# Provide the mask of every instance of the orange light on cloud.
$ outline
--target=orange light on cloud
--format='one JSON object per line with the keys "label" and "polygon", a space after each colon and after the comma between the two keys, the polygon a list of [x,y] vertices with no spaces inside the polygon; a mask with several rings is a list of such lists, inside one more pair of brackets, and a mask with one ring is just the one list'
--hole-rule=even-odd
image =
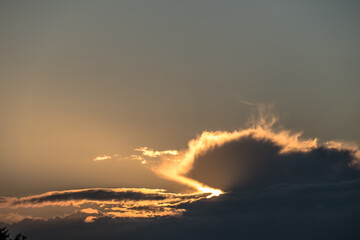
{"label": "orange light on cloud", "polygon": [[143,152],[141,153],[145,156],[152,157],[156,157],[164,155],[172,155],[174,156],[179,154],[180,153],[176,150],[169,150],[159,151],[155,151],[146,147],[139,147],[141,148],[136,148],[135,151]]}
{"label": "orange light on cloud", "polygon": [[[13,211],[20,210],[26,208],[35,212],[40,208],[49,207],[55,208],[64,207],[71,207],[73,212],[63,216],[65,217],[74,214],[82,214],[81,217],[85,214],[84,221],[88,223],[93,222],[98,218],[103,217],[107,217],[116,218],[120,217],[135,218],[147,218],[165,216],[180,216],[186,210],[179,207],[182,204],[194,202],[209,197],[210,193],[183,194],[181,193],[169,193],[162,189],[130,188],[94,188],[90,189],[85,189],[58,191],[49,192],[42,194],[23,197],[12,197],[2,198],[0,204],[0,209],[7,209]],[[26,216],[16,213],[10,213],[5,215],[0,215],[0,221],[10,223],[21,221],[26,218],[31,218],[35,219],[34,217]]]}
{"label": "orange light on cloud", "polygon": [[[244,138],[250,137],[256,140],[266,140],[272,142],[281,148],[280,154],[284,154],[292,152],[308,152],[320,146],[317,138],[312,138],[304,139],[301,132],[293,132],[286,130],[275,131],[273,127],[277,120],[276,117],[270,114],[264,114],[260,111],[260,116],[258,120],[253,122],[251,127],[230,132],[226,131],[205,131],[195,139],[189,140],[187,150],[179,151],[173,161],[158,155],[160,164],[152,166],[152,170],[161,177],[180,183],[193,188],[201,193],[210,193],[208,198],[220,195],[224,193],[221,189],[215,189],[186,176],[191,170],[197,157],[216,147],[219,147],[229,142],[238,140]],[[357,145],[341,142],[326,142],[320,147],[333,148],[339,150],[347,150],[353,153],[354,157],[353,165],[360,166],[360,152]]]}
{"label": "orange light on cloud", "polygon": [[[227,143],[245,138],[251,138],[261,141],[270,141],[280,148],[279,154],[298,152],[306,153],[320,147],[322,148],[348,151],[353,157],[352,166],[360,168],[360,151],[356,144],[339,141],[330,141],[320,144],[316,138],[303,139],[301,132],[293,132],[285,130],[275,130],[273,126],[276,121],[275,117],[263,116],[250,127],[230,132],[226,131],[205,131],[196,138],[189,141],[187,150],[168,150],[158,151],[145,147],[134,149],[143,155],[132,155],[127,159],[139,160],[161,177],[177,182],[194,189],[194,193],[170,193],[162,189],[132,188],[120,188],[104,189],[98,188],[48,192],[43,194],[17,198],[13,197],[0,198],[0,208],[6,208],[12,210],[23,208],[60,207],[74,207],[77,213],[85,214],[84,222],[93,222],[98,218],[105,217],[116,218],[120,217],[131,218],[146,218],[162,216],[180,216],[186,210],[181,208],[182,204],[194,202],[202,199],[215,197],[225,194],[223,190],[214,188],[189,177],[189,173],[194,167],[196,159],[214,148],[219,147]],[[29,217],[13,213],[5,215],[0,215],[0,221],[9,222],[17,222]],[[110,159],[116,155],[103,155],[95,158],[94,161],[102,161]]]}
{"label": "orange light on cloud", "polygon": [[111,159],[112,157],[108,155],[101,155],[103,156],[99,156],[93,159],[95,161],[102,161]]}

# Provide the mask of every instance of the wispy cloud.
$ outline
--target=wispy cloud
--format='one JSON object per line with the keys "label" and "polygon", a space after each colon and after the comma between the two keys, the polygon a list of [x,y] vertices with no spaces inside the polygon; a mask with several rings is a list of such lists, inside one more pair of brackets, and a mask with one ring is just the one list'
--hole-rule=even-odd
{"label": "wispy cloud", "polygon": [[44,220],[43,218],[35,217],[28,215],[24,215],[16,213],[9,213],[7,214],[0,214],[0,222],[8,223],[9,224],[16,223],[22,221],[26,219],[31,220]]}
{"label": "wispy cloud", "polygon": [[97,156],[97,157],[92,160],[94,161],[103,161],[112,159],[113,158],[109,155],[100,155],[102,156]]}
{"label": "wispy cloud", "polygon": [[175,156],[179,154],[180,153],[176,150],[167,150],[159,151],[151,149],[150,149],[147,147],[139,147],[141,148],[136,148],[135,151],[143,152],[142,153],[142,155],[150,157],[156,157],[166,155],[170,155]]}
{"label": "wispy cloud", "polygon": [[132,160],[136,160],[141,162],[141,164],[154,164],[159,163],[158,157],[159,158],[160,157],[163,159],[169,160],[176,161],[176,158],[173,157],[176,156],[180,153],[176,150],[162,150],[160,151],[151,149],[147,147],[140,147],[135,149],[134,150],[141,153],[140,155],[137,154],[133,154],[129,157],[128,158]]}

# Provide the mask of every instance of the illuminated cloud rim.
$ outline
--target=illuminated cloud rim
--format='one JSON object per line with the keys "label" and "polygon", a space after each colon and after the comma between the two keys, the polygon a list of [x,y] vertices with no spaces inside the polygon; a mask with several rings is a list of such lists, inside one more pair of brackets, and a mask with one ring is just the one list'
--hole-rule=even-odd
{"label": "illuminated cloud rim", "polygon": [[[197,158],[204,155],[213,149],[221,147],[225,144],[243,139],[253,139],[260,142],[262,141],[271,142],[280,149],[279,154],[302,153],[307,153],[320,148],[328,150],[344,151],[348,152],[352,156],[352,160],[349,164],[350,168],[360,169],[360,152],[357,144],[340,141],[328,141],[320,144],[317,138],[312,138],[304,139],[301,132],[293,132],[286,130],[274,130],[274,125],[277,121],[276,117],[270,114],[260,114],[259,120],[253,121],[250,127],[231,132],[225,131],[205,131],[196,138],[189,141],[187,150],[177,151],[177,154],[171,158],[162,155],[152,156],[152,158],[156,158],[156,164],[151,165],[151,169],[161,177],[178,182],[194,189],[198,192],[209,193],[213,196],[217,196],[223,193],[221,189],[215,189],[191,178],[187,176],[194,167],[194,164]],[[142,159],[146,161],[147,152],[143,152]]]}
{"label": "illuminated cloud rim", "polygon": [[[26,208],[57,207],[71,206],[79,209],[74,213],[79,212],[86,214],[85,222],[91,222],[100,217],[107,217],[116,218],[120,217],[143,218],[166,216],[180,216],[185,210],[178,207],[180,204],[189,203],[208,197],[210,194],[198,193],[189,194],[173,193],[169,193],[162,189],[130,188],[106,188],[108,189],[97,188],[93,189],[85,189],[47,192],[43,194],[17,198],[15,197],[0,198],[0,208],[4,208],[16,210],[17,209]],[[35,219],[34,217],[26,216],[22,216],[16,213],[12,213],[7,215],[0,215],[0,221],[9,222],[16,222],[28,218]]]}
{"label": "illuminated cloud rim", "polygon": [[[274,126],[276,118],[270,115],[260,115],[260,120],[256,121],[249,127],[231,132],[225,131],[205,131],[200,135],[188,142],[188,148],[184,150],[165,150],[161,151],[153,150],[147,147],[142,147],[134,149],[141,155],[131,155],[128,159],[139,160],[162,178],[178,182],[195,190],[192,194],[170,193],[160,189],[140,189],[128,188],[106,189],[86,189],[52,192],[32,196],[16,198],[0,198],[0,208],[14,209],[25,208],[38,208],[48,206],[73,206],[79,208],[78,212],[86,215],[85,222],[92,222],[101,217],[109,217],[113,218],[124,217],[144,217],[179,216],[186,210],[181,208],[181,204],[194,202],[201,199],[214,197],[224,193],[221,189],[216,189],[189,177],[189,173],[194,167],[194,163],[199,156],[203,156],[213,149],[218,148],[228,143],[250,138],[259,141],[271,142],[280,149],[278,154],[301,153],[307,153],[319,148],[340,151],[348,151],[352,157],[349,167],[360,170],[360,152],[357,144],[340,141],[331,141],[320,143],[317,138],[304,139],[301,132],[293,132],[281,129],[275,131]],[[5,221],[12,216],[10,221],[22,220],[24,217],[12,213],[5,216],[0,215],[0,221]],[[101,161],[111,159],[110,155],[98,156],[94,161]]]}

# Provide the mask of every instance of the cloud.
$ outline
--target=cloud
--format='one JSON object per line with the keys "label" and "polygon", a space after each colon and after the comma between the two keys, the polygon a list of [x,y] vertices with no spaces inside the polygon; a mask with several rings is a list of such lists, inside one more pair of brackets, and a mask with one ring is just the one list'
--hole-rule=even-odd
{"label": "cloud", "polygon": [[[59,224],[73,234],[74,225],[86,228],[86,234],[79,232],[75,239],[103,238],[104,228],[107,232],[106,239],[130,238],[135,239],[145,239],[154,234],[160,239],[185,239],[226,239],[233,238],[258,239],[359,239],[358,223],[360,219],[360,152],[357,144],[340,141],[330,141],[322,142],[316,138],[303,138],[301,132],[293,132],[276,126],[276,119],[273,115],[260,114],[260,120],[252,120],[249,127],[230,132],[226,131],[206,131],[188,142],[188,149],[159,151],[144,147],[136,149],[142,155],[134,155],[132,159],[146,161],[146,165],[160,176],[194,188],[194,193],[170,193],[160,189],[136,189],[130,188],[108,189],[85,189],[53,192],[20,198],[0,198],[0,207],[16,210],[25,209],[33,209],[49,206],[58,207],[73,206],[76,210],[60,218],[51,218],[46,221],[47,226]],[[31,227],[40,225],[40,221],[23,219],[13,226],[33,231]],[[63,235],[64,229],[58,230]],[[81,225],[84,221],[90,224]],[[42,240],[48,236],[43,235]]]}
{"label": "cloud", "polygon": [[91,214],[98,214],[99,212],[97,209],[87,208],[83,209],[80,211],[86,213]]}
{"label": "cloud", "polygon": [[[80,212],[87,215],[85,219],[86,222],[95,221],[96,218],[103,217],[109,217],[113,218],[120,217],[144,218],[160,216],[174,216],[181,215],[185,210],[178,207],[179,205],[196,201],[208,197],[209,194],[197,193],[193,194],[169,193],[162,189],[128,188],[104,189],[97,188],[93,189],[85,189],[61,191],[55,191],[42,194],[16,198],[16,197],[1,198],[0,209],[12,209],[15,211],[28,208],[33,209],[37,209],[51,206],[59,208],[72,206],[78,209],[74,212]],[[22,221],[24,217],[11,218],[9,221],[9,217],[2,217],[0,221],[9,222]]]}
{"label": "cloud", "polygon": [[360,161],[360,152],[357,145],[338,141],[333,141],[322,143],[316,138],[303,138],[301,132],[295,132],[273,127],[278,119],[272,114],[265,113],[261,110],[256,120],[252,119],[250,127],[230,132],[226,131],[205,131],[200,135],[188,142],[188,148],[184,150],[179,150],[177,155],[170,159],[159,156],[153,156],[158,162],[151,169],[161,177],[178,182],[191,187],[200,192],[206,192],[219,193],[231,189],[231,185],[237,185],[242,180],[244,185],[252,178],[258,182],[268,176],[267,179],[283,178],[281,181],[292,181],[295,177],[307,179],[318,177],[332,176],[336,173],[342,172],[344,176],[348,174],[356,174]]}
{"label": "cloud", "polygon": [[239,189],[251,189],[268,186],[273,184],[288,183],[293,184],[335,182],[352,179],[360,178],[360,172],[353,165],[357,160],[355,152],[344,149],[333,149],[323,146],[319,146],[307,151],[293,150],[289,152],[283,152],[283,146],[268,139],[261,140],[248,136],[224,144],[220,147],[209,150],[201,155],[196,156],[194,166],[188,174],[191,178],[195,178],[212,186],[220,188],[226,191],[231,191]]}
{"label": "cloud", "polygon": [[141,152],[141,155],[135,154],[134,154],[129,157],[128,158],[132,160],[136,160],[141,162],[141,164],[145,164],[152,165],[157,164],[160,162],[156,159],[160,157],[161,157],[163,161],[164,159],[173,161],[176,159],[172,158],[180,153],[176,150],[165,150],[159,151],[151,149],[147,147],[141,147],[134,149],[135,151],[140,152]]}
{"label": "cloud", "polygon": [[[163,217],[143,218],[124,217],[123,213],[128,216],[132,216],[114,207],[115,215],[100,217],[96,215],[89,215],[81,219],[75,215],[71,215],[64,218],[56,218],[45,221],[27,220],[11,225],[11,229],[17,229],[32,238],[40,240],[47,240],[51,235],[53,240],[70,239],[147,239],[151,236],[156,236],[157,239],[172,239],[176,240],[185,239],[230,239],[234,238],[255,239],[291,239],[295,240],[310,239],[326,239],[333,240],[338,239],[357,240],[359,236],[358,224],[360,220],[360,180],[351,180],[334,183],[276,184],[262,188],[232,191],[218,197],[181,205],[181,209],[187,209],[181,213],[182,217],[172,217],[168,215]],[[147,211],[147,207],[137,207],[138,211],[142,210]],[[90,224],[83,224],[84,218]]]}
{"label": "cloud", "polygon": [[95,222],[96,218],[96,216],[89,216],[85,218],[84,222],[87,223],[91,223]]}
{"label": "cloud", "polygon": [[135,151],[143,152],[142,153],[142,155],[150,157],[156,157],[166,155],[171,155],[175,156],[179,154],[177,150],[171,150],[155,151],[146,147],[139,147],[141,148],[136,148]]}
{"label": "cloud", "polygon": [[112,157],[108,155],[101,155],[103,156],[99,156],[93,159],[93,161],[103,161],[112,159]]}
{"label": "cloud", "polygon": [[11,224],[14,223],[19,222],[25,220],[42,220],[42,218],[30,216],[28,215],[23,215],[16,213],[10,213],[6,214],[0,214],[0,222],[3,222]]}

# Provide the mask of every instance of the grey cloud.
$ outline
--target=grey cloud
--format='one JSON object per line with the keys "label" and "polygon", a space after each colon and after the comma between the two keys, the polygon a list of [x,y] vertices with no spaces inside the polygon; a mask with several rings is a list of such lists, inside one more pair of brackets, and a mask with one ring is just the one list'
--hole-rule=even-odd
{"label": "grey cloud", "polygon": [[[307,152],[292,152],[281,153],[281,148],[271,141],[259,140],[248,137],[213,148],[196,158],[193,170],[190,172],[190,176],[212,186],[224,189],[227,193],[218,197],[194,202],[184,201],[170,208],[153,205],[143,206],[127,206],[126,211],[152,212],[185,209],[181,217],[170,216],[149,218],[114,218],[101,212],[97,216],[97,222],[86,224],[75,215],[50,220],[46,222],[38,220],[27,220],[11,225],[13,229],[21,231],[39,240],[48,239],[49,234],[54,234],[54,239],[136,239],[148,239],[150,235],[160,239],[232,239],[236,238],[251,239],[278,239],[309,240],[328,239],[358,240],[360,236],[358,224],[360,220],[360,173],[352,164],[355,155],[349,150],[317,147]],[[135,198],[142,199],[153,198],[157,201],[157,196],[132,194],[119,195],[87,190],[79,195],[92,199]],[[55,196],[49,199],[77,199],[81,197],[69,193],[61,197]],[[195,196],[189,195],[182,195],[181,201]],[[40,198],[36,201],[48,201],[49,198]],[[118,209],[119,214],[125,209]],[[175,197],[170,194],[168,198]]]}
{"label": "grey cloud", "polygon": [[93,189],[84,189],[86,190],[75,191],[77,192],[72,191],[56,192],[52,194],[43,196],[42,195],[26,198],[21,198],[12,202],[12,205],[15,206],[19,204],[33,203],[54,202],[62,201],[83,200],[108,201],[115,200],[117,201],[132,200],[138,201],[143,200],[162,200],[166,199],[166,195],[145,193],[136,191],[127,190],[119,192],[111,190],[101,189],[91,190]]}
{"label": "grey cloud", "polygon": [[196,158],[193,170],[189,174],[189,176],[211,186],[220,188],[228,191],[246,189],[260,188],[277,184],[303,184],[326,183],[336,183],[340,181],[347,181],[360,179],[360,171],[351,165],[354,160],[354,155],[350,150],[336,149],[330,149],[323,147],[318,147],[308,152],[293,152],[281,153],[281,147],[268,140],[256,140],[251,137],[247,137],[234,141],[226,143],[220,147],[214,148]]}

